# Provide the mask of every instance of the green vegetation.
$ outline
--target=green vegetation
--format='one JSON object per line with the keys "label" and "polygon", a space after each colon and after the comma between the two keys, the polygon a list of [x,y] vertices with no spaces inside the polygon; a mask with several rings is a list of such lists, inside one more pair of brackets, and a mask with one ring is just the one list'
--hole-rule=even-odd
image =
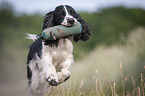
{"label": "green vegetation", "polygon": [[[60,86],[56,87],[49,95],[64,96],[96,96],[94,95],[103,96],[123,96],[124,94],[130,96],[143,96],[145,89],[145,82],[144,84],[145,76],[145,40],[145,10],[139,8],[135,8],[129,9],[122,6],[118,7],[113,7],[101,9],[97,12],[90,13],[84,12],[79,12],[85,20],[89,26],[91,30],[92,34],[88,42],[82,42],[74,43],[74,48],[75,64],[72,66],[71,79],[65,83]],[[6,96],[3,94],[9,93],[13,96],[12,92],[16,92],[18,96],[22,96],[20,94],[24,93],[24,90],[26,90],[27,83],[26,78],[26,65],[25,63],[27,58],[28,48],[32,41],[25,39],[27,33],[31,33],[40,34],[42,30],[41,27],[43,19],[44,14],[37,13],[30,15],[24,13],[19,15],[16,11],[15,13],[14,7],[10,4],[6,2],[1,2],[0,9],[0,43],[1,47],[0,74],[0,96]],[[120,63],[122,64],[122,68],[120,68]],[[10,89],[12,91],[6,91]]]}
{"label": "green vegetation", "polygon": [[[83,53],[87,51],[91,51],[92,50],[97,46],[101,44],[105,44],[111,46],[112,44],[116,44],[120,43],[124,44],[127,37],[131,30],[135,29],[138,26],[144,26],[145,24],[145,20],[144,18],[145,14],[145,10],[139,9],[128,9],[124,7],[120,6],[122,7],[114,7],[110,8],[102,9],[98,12],[92,13],[91,14],[87,13],[80,13],[81,15],[86,21],[90,27],[92,34],[91,39],[86,43],[81,42],[81,43],[74,45],[78,48],[75,49],[78,50],[82,52]],[[76,54],[78,54],[74,52],[76,51],[73,52]]]}
{"label": "green vegetation", "polygon": [[[138,27],[140,28],[137,28],[133,31],[130,32],[126,41],[126,44],[115,44],[111,46],[102,45],[98,46],[87,56],[80,61],[77,61],[73,67],[72,70],[72,75],[71,82],[76,82],[77,78],[78,78],[76,74],[80,73],[79,74],[79,76],[84,79],[84,85],[82,88],[84,92],[83,93],[84,95],[88,94],[87,91],[89,89],[90,85],[91,82],[92,84],[92,88],[91,93],[96,94],[92,91],[94,90],[95,91],[96,90],[95,85],[95,80],[100,79],[101,83],[101,84],[98,90],[99,90],[102,92],[98,95],[102,96],[101,95],[103,91],[100,90],[104,90],[105,92],[103,96],[108,96],[108,94],[112,94],[111,91],[111,85],[112,87],[114,83],[116,84],[115,91],[116,96],[123,96],[123,89],[122,80],[124,83],[124,91],[126,95],[124,96],[139,96],[138,93],[138,88],[144,88],[141,90],[145,90],[145,82],[142,87],[141,82],[144,82],[145,79],[145,68],[144,70],[145,62],[145,43],[144,45],[145,39],[145,28]],[[143,81],[141,81],[141,73],[142,75]],[[122,68],[120,68],[120,63],[122,66]],[[94,96],[96,95],[92,95],[90,96]],[[104,88],[108,87],[107,88],[107,89]],[[121,75],[122,72],[122,77]],[[144,95],[139,95],[142,96]],[[134,78],[134,82],[133,80]]]}

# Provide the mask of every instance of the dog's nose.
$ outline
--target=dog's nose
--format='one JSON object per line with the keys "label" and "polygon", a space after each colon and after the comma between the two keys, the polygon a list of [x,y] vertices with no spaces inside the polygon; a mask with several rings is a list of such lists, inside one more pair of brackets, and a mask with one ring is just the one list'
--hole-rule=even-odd
{"label": "dog's nose", "polygon": [[70,19],[67,19],[67,23],[72,24],[76,23],[74,22],[76,21],[72,18],[68,18]]}

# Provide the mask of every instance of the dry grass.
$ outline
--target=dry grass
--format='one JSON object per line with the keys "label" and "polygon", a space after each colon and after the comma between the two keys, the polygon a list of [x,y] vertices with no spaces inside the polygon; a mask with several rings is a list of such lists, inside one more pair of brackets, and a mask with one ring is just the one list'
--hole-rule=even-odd
{"label": "dry grass", "polygon": [[[145,71],[144,67],[145,61],[145,50],[145,29],[143,28],[137,28],[136,30],[132,31],[132,32],[126,40],[126,44],[117,44],[110,47],[104,46],[106,45],[98,46],[97,45],[96,50],[95,50],[88,55],[89,56],[80,61],[75,62],[75,63],[72,68],[71,76],[71,80],[65,83],[61,86],[59,86],[60,90],[62,91],[60,96],[109,96],[138,96],[144,96],[145,85],[144,81],[145,77],[144,76]],[[83,78],[83,84],[81,83],[77,83],[82,81],[81,80],[77,78]],[[52,96],[57,94],[58,96],[57,92],[54,94],[52,91]],[[82,84],[80,89],[78,86]],[[55,89],[59,90],[58,87]]]}
{"label": "dry grass", "polygon": [[[132,32],[129,36],[127,40],[126,38],[125,44],[117,44],[110,47],[108,47],[104,45],[97,46],[95,50],[94,50],[85,58],[82,60],[74,62],[76,63],[72,66],[71,79],[57,87],[53,87],[53,88],[49,96],[144,96],[145,86],[145,42],[145,29],[143,28],[137,28],[136,30],[132,31]],[[26,68],[25,61],[22,56],[26,55],[26,50],[20,51],[19,55],[15,56],[18,51],[19,50],[13,50],[11,54],[16,54],[14,55],[10,56],[10,54],[4,54],[9,56],[6,57],[12,57],[17,60],[17,63],[14,62],[10,60],[12,58],[8,58],[2,60],[8,63],[3,67],[1,63],[1,69],[0,76],[1,74],[0,83],[0,96],[24,96],[19,94],[25,94],[27,84],[26,73]],[[6,84],[1,80],[9,80],[7,81],[3,81],[7,83]],[[24,64],[20,63],[24,62]],[[9,53],[11,52],[6,52]],[[3,72],[4,74],[1,73]]]}
{"label": "dry grass", "polygon": [[[121,78],[122,86],[119,87],[122,87],[122,91],[119,95],[116,91],[116,86],[118,85],[114,82],[105,82],[105,86],[102,86],[102,81],[99,77],[95,78],[94,77],[91,83],[90,81],[90,85],[89,88],[84,91],[85,90],[81,87],[84,86],[84,79],[78,80],[76,85],[75,86],[73,82],[72,84],[72,81],[69,81],[69,86],[68,84],[67,88],[65,84],[63,84],[57,87],[53,87],[51,93],[50,92],[49,96],[144,96],[145,84],[142,74],[140,76],[140,86],[136,86],[136,84],[133,77],[131,77],[132,79],[132,83],[133,81],[132,85],[134,86],[133,90],[129,92],[124,90],[124,81],[125,83],[122,72],[123,70],[121,66],[120,69],[120,74]],[[119,65],[122,66],[122,64]]]}

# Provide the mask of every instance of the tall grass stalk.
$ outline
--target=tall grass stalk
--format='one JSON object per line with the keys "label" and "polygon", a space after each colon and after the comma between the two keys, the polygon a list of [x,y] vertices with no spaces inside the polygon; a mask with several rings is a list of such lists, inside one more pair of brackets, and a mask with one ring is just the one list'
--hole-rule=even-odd
{"label": "tall grass stalk", "polygon": [[96,84],[95,88],[96,86],[96,96],[100,96],[98,92],[98,86],[97,88],[98,84],[98,79],[97,77],[96,81],[95,85]]}
{"label": "tall grass stalk", "polygon": [[100,93],[102,93],[102,86],[100,78],[98,81],[99,81]]}
{"label": "tall grass stalk", "polygon": [[142,96],[144,96],[144,86],[142,73],[141,74],[141,84]]}
{"label": "tall grass stalk", "polygon": [[120,67],[121,79],[123,92],[123,96],[125,96],[124,86],[123,77],[122,66],[122,62],[120,62]]}
{"label": "tall grass stalk", "polygon": [[133,87],[133,89],[132,96],[134,96],[135,92],[137,89],[136,87],[135,89],[137,78],[134,80],[133,76],[131,76]]}
{"label": "tall grass stalk", "polygon": [[113,86],[111,84],[111,88],[112,96],[114,95],[113,92],[114,94]]}
{"label": "tall grass stalk", "polygon": [[138,96],[141,96],[140,87],[138,87]]}
{"label": "tall grass stalk", "polygon": [[115,96],[115,86],[116,84],[114,82],[114,86],[113,90],[114,88],[113,93],[114,91],[113,95]]}

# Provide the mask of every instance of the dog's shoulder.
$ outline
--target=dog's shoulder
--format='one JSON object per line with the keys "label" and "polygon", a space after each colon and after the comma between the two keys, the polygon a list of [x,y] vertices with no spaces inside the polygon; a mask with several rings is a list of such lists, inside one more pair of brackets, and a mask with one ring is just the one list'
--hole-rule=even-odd
{"label": "dog's shoulder", "polygon": [[35,58],[35,54],[37,54],[41,59],[42,51],[42,40],[40,39],[38,39],[34,41],[30,47],[30,48],[27,59],[27,65],[29,62],[30,61],[34,58]]}
{"label": "dog's shoulder", "polygon": [[39,52],[37,51],[42,50],[42,40],[40,39],[38,39],[34,41],[30,47],[30,50],[32,50],[36,52]]}

